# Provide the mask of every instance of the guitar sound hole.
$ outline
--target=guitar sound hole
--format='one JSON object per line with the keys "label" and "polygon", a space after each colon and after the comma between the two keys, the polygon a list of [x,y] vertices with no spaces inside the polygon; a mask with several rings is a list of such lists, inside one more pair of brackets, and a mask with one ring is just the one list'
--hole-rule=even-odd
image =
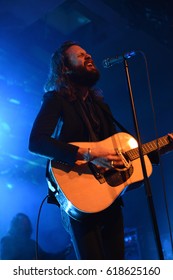
{"label": "guitar sound hole", "polygon": [[106,171],[105,170],[104,177],[106,181],[110,186],[114,187],[118,186],[126,181],[130,178],[133,173],[133,167],[131,164],[130,168],[124,171],[117,171],[113,169],[110,169]]}

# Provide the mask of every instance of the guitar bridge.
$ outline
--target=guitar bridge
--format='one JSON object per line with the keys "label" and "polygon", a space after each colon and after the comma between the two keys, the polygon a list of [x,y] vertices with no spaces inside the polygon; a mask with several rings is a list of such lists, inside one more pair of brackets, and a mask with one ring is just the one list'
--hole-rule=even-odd
{"label": "guitar bridge", "polygon": [[105,183],[105,179],[104,176],[99,170],[96,165],[95,166],[92,162],[88,162],[88,165],[94,176],[100,183],[101,184]]}

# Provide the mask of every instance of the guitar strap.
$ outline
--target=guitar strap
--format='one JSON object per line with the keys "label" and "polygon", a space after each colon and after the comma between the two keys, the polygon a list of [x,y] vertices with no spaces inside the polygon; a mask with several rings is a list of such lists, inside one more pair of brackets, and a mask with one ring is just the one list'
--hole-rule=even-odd
{"label": "guitar strap", "polygon": [[123,126],[112,116],[112,118],[115,124],[119,127],[122,132],[126,132],[126,133],[130,134],[127,129],[123,128],[125,127]]}
{"label": "guitar strap", "polygon": [[[112,120],[115,125],[119,127],[118,128],[123,132],[127,132],[125,133],[131,134],[123,125],[114,118],[110,110],[108,105],[104,103],[99,101],[100,100],[96,100],[97,103],[101,108],[105,113],[106,111],[106,115],[107,113],[108,115]],[[106,105],[108,106],[105,106]]]}

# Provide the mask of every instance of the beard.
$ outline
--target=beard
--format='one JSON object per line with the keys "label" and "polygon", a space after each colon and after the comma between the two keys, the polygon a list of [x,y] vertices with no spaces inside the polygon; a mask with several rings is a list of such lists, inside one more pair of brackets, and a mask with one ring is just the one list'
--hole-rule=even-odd
{"label": "beard", "polygon": [[71,66],[70,72],[69,75],[69,79],[74,83],[81,86],[91,87],[94,86],[99,79],[100,77],[100,73],[97,68],[95,68],[88,70],[87,69],[85,66],[80,66],[74,67],[76,66]]}

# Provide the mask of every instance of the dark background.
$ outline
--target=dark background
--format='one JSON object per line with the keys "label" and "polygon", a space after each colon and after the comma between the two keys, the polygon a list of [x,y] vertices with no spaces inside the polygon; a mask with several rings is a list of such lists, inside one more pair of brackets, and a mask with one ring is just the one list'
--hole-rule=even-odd
{"label": "dark background", "polygon": [[[107,57],[113,57],[132,50],[137,51],[137,55],[128,60],[134,98],[141,138],[143,143],[164,135],[173,130],[173,81],[172,68],[173,58],[172,54],[173,42],[173,6],[172,1],[102,0],[80,0],[76,1],[40,0],[0,0],[0,7],[0,237],[4,236],[8,230],[11,219],[17,212],[24,212],[30,217],[33,225],[33,236],[34,240],[38,213],[40,205],[47,193],[47,184],[45,178],[45,168],[46,160],[28,152],[28,139],[33,122],[39,109],[43,92],[43,86],[47,77],[51,53],[65,40],[74,40],[79,42],[93,57],[101,73],[101,78],[98,85],[103,91],[106,100],[110,105],[115,117],[130,131],[135,135],[134,125],[123,62],[108,69],[103,68],[102,60]],[[145,187],[124,194],[124,214],[126,235],[126,259],[157,259],[158,257],[151,217],[146,194]],[[154,168],[150,181],[161,241],[165,259],[172,259],[171,237],[173,225],[173,154],[171,153],[162,157],[161,165]],[[70,244],[70,239],[62,226],[58,208],[45,202],[41,211],[39,231],[39,243],[46,250],[53,252],[61,251]],[[147,75],[151,83],[149,85]]]}

